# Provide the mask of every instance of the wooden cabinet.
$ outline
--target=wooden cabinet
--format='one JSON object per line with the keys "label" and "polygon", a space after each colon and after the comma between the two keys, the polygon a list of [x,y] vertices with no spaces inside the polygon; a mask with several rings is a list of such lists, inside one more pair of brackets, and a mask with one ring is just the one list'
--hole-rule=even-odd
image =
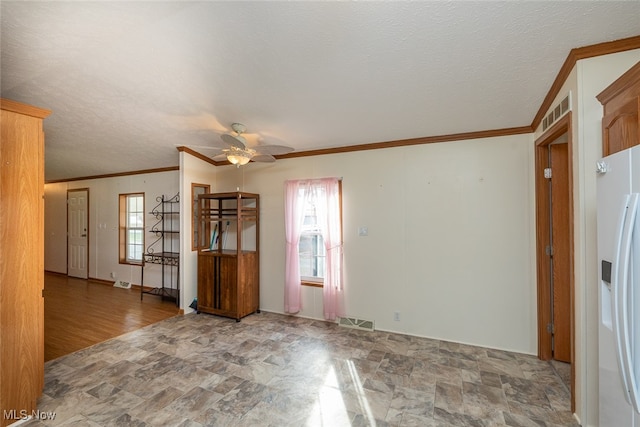
{"label": "wooden cabinet", "polygon": [[603,137],[603,157],[634,146],[640,144],[640,61],[596,97],[604,106],[604,113],[602,121]]}
{"label": "wooden cabinet", "polygon": [[198,247],[198,274],[197,311],[233,318],[238,321],[243,317],[259,311],[259,195],[241,192],[226,193],[204,194],[198,195],[198,206],[199,228],[208,238],[209,245]]}
{"label": "wooden cabinet", "polygon": [[0,102],[1,111],[0,168],[0,411],[0,426],[10,425],[22,416],[36,410],[37,400],[42,393],[44,380],[44,149],[43,119],[49,115],[50,111],[3,99]]}

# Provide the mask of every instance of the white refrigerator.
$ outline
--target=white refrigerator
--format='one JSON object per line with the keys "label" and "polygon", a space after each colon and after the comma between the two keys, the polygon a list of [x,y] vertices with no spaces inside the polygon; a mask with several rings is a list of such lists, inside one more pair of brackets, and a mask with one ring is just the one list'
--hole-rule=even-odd
{"label": "white refrigerator", "polygon": [[640,146],[619,152],[604,158],[597,164],[597,212],[599,320],[599,401],[600,427],[640,427],[640,217]]}

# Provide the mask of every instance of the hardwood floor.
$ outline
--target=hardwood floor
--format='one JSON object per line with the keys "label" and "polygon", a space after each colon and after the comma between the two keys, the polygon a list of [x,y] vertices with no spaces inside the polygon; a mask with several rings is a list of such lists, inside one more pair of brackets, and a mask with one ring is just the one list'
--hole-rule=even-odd
{"label": "hardwood floor", "polygon": [[141,302],[139,289],[124,289],[93,281],[73,278],[53,273],[45,273],[45,315],[44,320],[45,362],[148,325],[177,315],[179,311],[175,304],[169,301],[162,301],[160,297],[147,294]]}

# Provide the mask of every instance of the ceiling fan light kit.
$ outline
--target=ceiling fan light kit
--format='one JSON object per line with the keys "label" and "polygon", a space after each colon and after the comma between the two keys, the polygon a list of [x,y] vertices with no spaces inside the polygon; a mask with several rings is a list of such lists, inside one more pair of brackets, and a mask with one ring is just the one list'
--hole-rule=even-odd
{"label": "ceiling fan light kit", "polygon": [[265,145],[259,144],[249,146],[246,138],[242,135],[246,130],[246,126],[240,123],[233,123],[231,127],[234,133],[225,133],[220,136],[220,141],[214,141],[212,146],[198,147],[196,148],[219,150],[222,152],[212,158],[216,161],[226,160],[237,167],[248,164],[250,161],[266,163],[275,162],[275,155],[280,155],[295,151],[291,147],[280,145]]}
{"label": "ceiling fan light kit", "polygon": [[253,158],[256,152],[255,150],[248,148],[237,148],[232,146],[226,153],[227,160],[231,163],[238,166],[245,165]]}

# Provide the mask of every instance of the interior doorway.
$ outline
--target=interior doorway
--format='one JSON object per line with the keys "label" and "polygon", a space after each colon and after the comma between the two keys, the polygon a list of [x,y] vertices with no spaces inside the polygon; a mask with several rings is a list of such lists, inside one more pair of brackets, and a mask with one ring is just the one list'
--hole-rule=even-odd
{"label": "interior doorway", "polygon": [[575,410],[575,384],[574,291],[573,205],[572,174],[571,112],[569,112],[535,142],[536,220],[537,287],[538,305],[538,357],[544,360],[557,360],[571,364],[571,380],[572,410]]}
{"label": "interior doorway", "polygon": [[68,250],[67,263],[67,274],[72,277],[88,279],[88,211],[89,189],[80,189],[68,190],[67,195],[67,246]]}

